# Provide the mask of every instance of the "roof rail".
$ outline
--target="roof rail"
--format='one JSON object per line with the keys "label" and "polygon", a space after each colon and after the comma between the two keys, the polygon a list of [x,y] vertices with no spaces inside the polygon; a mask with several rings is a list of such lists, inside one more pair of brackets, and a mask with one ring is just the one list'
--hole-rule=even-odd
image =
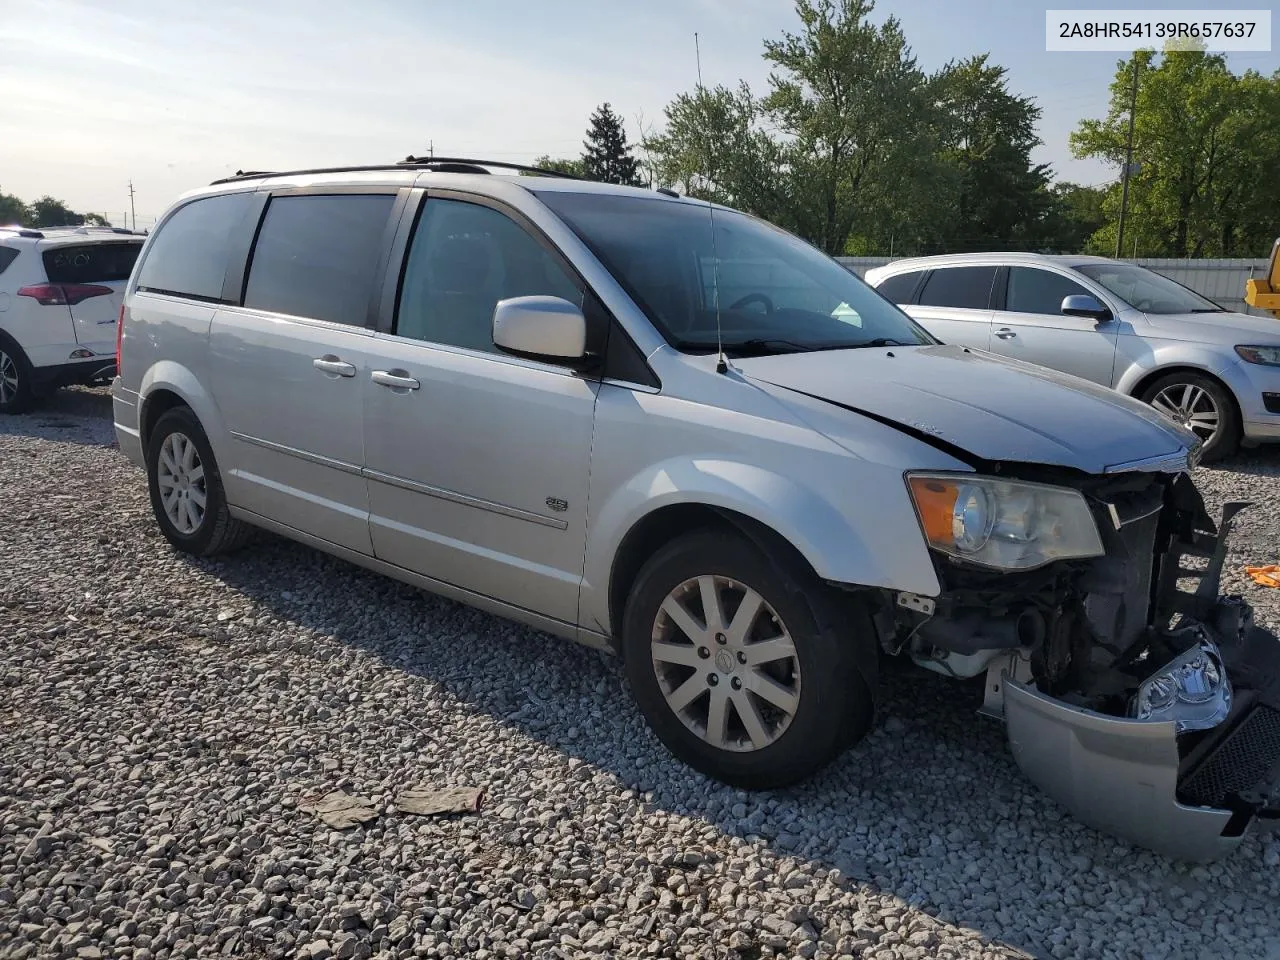
{"label": "roof rail", "polygon": [[371,164],[285,171],[250,171],[238,170],[235,175],[213,181],[210,185],[218,185],[243,180],[286,175],[313,175],[335,173],[386,171],[412,169],[441,172],[478,173],[485,174],[490,172],[484,168],[489,167],[513,170],[547,176],[577,180],[584,179],[567,173],[530,166],[499,161],[446,157],[430,157],[424,158],[411,156],[394,164]]}

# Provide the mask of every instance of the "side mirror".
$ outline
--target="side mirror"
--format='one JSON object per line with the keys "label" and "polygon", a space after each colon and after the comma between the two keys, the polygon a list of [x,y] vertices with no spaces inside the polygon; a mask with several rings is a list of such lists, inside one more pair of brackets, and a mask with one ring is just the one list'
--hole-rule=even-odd
{"label": "side mirror", "polygon": [[493,342],[499,349],[519,356],[556,362],[583,360],[586,355],[586,321],[581,309],[568,301],[555,296],[525,296],[500,300],[495,307],[492,323]]}
{"label": "side mirror", "polygon": [[1091,318],[1098,322],[1102,322],[1111,319],[1111,311],[1092,295],[1071,295],[1064,298],[1061,304],[1061,313],[1065,315]]}

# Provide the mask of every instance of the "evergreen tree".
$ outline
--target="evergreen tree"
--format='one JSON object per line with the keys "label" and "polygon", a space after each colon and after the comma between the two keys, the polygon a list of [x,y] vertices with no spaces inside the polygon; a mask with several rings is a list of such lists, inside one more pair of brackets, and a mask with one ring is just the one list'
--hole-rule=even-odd
{"label": "evergreen tree", "polygon": [[604,103],[592,114],[582,161],[583,169],[587,178],[601,182],[638,186],[642,183],[639,174],[639,163],[632,155],[626,137],[621,117],[614,113],[609,103]]}

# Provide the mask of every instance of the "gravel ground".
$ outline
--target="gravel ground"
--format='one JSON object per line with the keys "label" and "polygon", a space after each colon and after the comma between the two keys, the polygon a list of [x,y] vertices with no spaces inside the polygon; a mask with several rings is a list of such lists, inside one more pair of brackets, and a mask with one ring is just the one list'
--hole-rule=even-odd
{"label": "gravel ground", "polygon": [[[0,957],[574,957],[578,955],[728,957],[1280,957],[1280,835],[1255,834],[1227,861],[1193,869],[1120,844],[1076,823],[1020,777],[997,726],[974,716],[980,693],[929,675],[898,672],[887,677],[886,714],[873,736],[802,789],[748,795],[713,783],[676,764],[643,726],[614,664],[592,652],[419,592],[267,535],[239,555],[198,563],[170,551],[151,518],[142,476],[114,448],[105,391],[65,391],[45,411],[0,422]],[[1280,512],[1273,498],[1280,453],[1272,452],[1201,473],[1209,497],[1259,499],[1231,562],[1277,560]],[[396,813],[393,796],[414,784],[484,787],[482,810],[444,819]],[[297,808],[309,797],[340,789],[369,799],[380,815],[365,826],[338,833]],[[1280,626],[1280,597],[1232,575],[1231,587],[1249,595],[1265,624]]]}

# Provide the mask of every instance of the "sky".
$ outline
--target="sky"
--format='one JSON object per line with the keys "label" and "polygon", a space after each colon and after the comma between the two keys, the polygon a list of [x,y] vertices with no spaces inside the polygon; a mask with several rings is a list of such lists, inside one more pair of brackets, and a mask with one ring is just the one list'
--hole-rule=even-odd
{"label": "sky", "polygon": [[[761,58],[763,40],[799,28],[791,0],[648,0],[644,5],[607,0],[255,0],[0,0],[0,190],[30,201],[49,193],[81,212],[99,211],[121,226],[132,180],[138,227],[149,226],[180,193],[241,169],[278,170],[398,160],[414,152],[527,162],[542,154],[577,156],[591,110],[606,100],[624,117],[633,140],[641,124],[660,128],[665,104],[697,84],[696,31],[704,84],[747,82],[758,94],[768,90],[769,65]],[[1067,138],[1082,116],[1103,116],[1119,54],[1045,52],[1045,8],[1099,8],[1107,4],[1010,0],[879,0],[872,18],[898,17],[920,66],[931,73],[950,60],[985,52],[1008,69],[1011,90],[1034,97],[1043,110],[1036,161],[1050,163],[1059,179],[1098,184],[1115,178],[1114,169],[1071,157]],[[1280,52],[1229,55],[1232,70],[1280,68]],[[1193,8],[1196,4],[1123,0],[1123,8]],[[1233,7],[1267,7],[1257,0],[1237,0]]]}

